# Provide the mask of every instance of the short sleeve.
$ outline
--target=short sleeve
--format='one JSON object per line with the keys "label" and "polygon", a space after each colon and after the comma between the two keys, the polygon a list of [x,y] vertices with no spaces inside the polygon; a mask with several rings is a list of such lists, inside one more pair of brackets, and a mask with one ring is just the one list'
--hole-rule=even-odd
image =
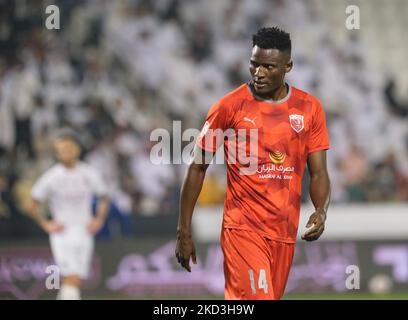
{"label": "short sleeve", "polygon": [[50,172],[46,172],[39,178],[33,186],[31,192],[31,194],[32,198],[36,200],[41,202],[45,201],[49,198],[51,187],[51,181]]}
{"label": "short sleeve", "polygon": [[93,193],[97,196],[103,196],[108,195],[108,192],[107,187],[102,177],[99,173],[99,172],[94,169],[90,167],[89,166],[88,174],[90,181]]}
{"label": "short sleeve", "polygon": [[204,124],[201,129],[201,131],[196,141],[196,145],[197,145],[202,149],[208,152],[216,152],[219,147],[223,144],[224,137],[224,133],[227,127],[227,107],[221,102],[216,102],[210,109],[205,120]]}
{"label": "short sleeve", "polygon": [[329,136],[326,124],[326,120],[324,110],[320,102],[316,98],[313,102],[313,109],[314,111],[312,117],[312,125],[308,143],[308,152],[310,153],[318,151],[325,150],[329,149],[330,145],[329,140]]}

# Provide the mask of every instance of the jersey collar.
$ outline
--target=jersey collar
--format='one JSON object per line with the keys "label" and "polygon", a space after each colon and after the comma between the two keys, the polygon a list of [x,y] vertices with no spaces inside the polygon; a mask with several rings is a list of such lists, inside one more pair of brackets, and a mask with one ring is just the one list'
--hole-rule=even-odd
{"label": "jersey collar", "polygon": [[287,95],[283,98],[279,100],[264,99],[257,95],[253,90],[250,85],[250,83],[249,81],[246,85],[251,97],[255,100],[265,102],[271,104],[280,104],[286,102],[290,97],[292,93],[292,88],[289,84],[285,82],[286,87],[287,85],[288,91]]}

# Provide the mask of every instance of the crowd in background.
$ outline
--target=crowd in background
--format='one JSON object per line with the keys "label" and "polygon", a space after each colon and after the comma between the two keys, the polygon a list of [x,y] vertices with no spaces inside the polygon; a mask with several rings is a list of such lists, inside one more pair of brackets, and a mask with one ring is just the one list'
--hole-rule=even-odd
{"label": "crowd in background", "polygon": [[[292,34],[294,67],[288,78],[289,83],[318,97],[325,107],[331,141],[328,162],[332,185],[332,202],[408,201],[408,143],[407,108],[395,93],[395,81],[386,77],[377,66],[367,63],[365,56],[370,54],[364,41],[357,32],[350,32],[345,42],[338,42],[314,1],[265,1],[237,0],[205,1],[162,0],[152,1],[112,1],[104,0],[82,1],[59,0],[54,3],[60,8],[60,30],[47,30],[44,26],[46,1],[0,1],[0,218],[9,216],[14,212],[23,211],[32,183],[53,163],[52,138],[57,129],[66,126],[73,127],[80,134],[85,152],[83,158],[100,170],[109,186],[115,208],[119,216],[176,214],[178,209],[179,191],[186,165],[154,165],[150,160],[150,150],[155,142],[149,141],[152,129],[163,128],[172,132],[172,120],[181,120],[182,129],[200,128],[207,111],[212,104],[232,89],[249,80],[248,65],[251,48],[251,36],[261,26],[280,26]],[[225,167],[213,164],[210,168],[199,202],[203,205],[221,204],[225,190]]]}

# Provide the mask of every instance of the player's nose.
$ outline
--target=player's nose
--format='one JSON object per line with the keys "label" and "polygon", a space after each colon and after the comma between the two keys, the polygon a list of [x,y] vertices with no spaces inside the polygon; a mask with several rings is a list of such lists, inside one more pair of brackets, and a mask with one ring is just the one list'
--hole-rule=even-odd
{"label": "player's nose", "polygon": [[265,76],[264,71],[263,73],[262,68],[263,67],[259,66],[255,69],[254,77],[255,75],[256,80],[264,78]]}

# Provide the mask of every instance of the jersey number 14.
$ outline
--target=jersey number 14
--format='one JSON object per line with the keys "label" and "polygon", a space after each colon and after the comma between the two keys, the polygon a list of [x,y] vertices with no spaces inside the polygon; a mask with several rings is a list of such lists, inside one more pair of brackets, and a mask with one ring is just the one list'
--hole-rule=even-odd
{"label": "jersey number 14", "polygon": [[[263,289],[264,293],[267,294],[268,292],[268,284],[266,278],[266,274],[265,269],[260,269],[259,273],[258,284],[258,289]],[[254,294],[256,294],[257,289],[256,287],[254,275],[254,271],[252,269],[248,269],[251,286],[252,292]]]}

